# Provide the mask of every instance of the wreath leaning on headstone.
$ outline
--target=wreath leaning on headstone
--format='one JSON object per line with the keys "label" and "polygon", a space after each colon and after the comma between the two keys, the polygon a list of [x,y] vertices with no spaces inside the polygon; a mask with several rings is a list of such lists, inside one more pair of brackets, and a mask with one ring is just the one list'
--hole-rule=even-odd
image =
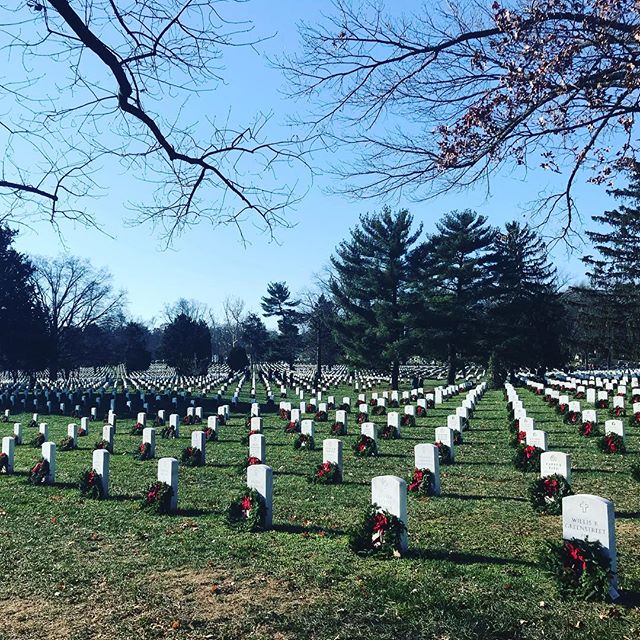
{"label": "wreath leaning on headstone", "polygon": [[176,427],[173,425],[168,425],[170,426],[165,426],[161,431],[161,437],[164,439],[168,439],[175,438],[177,437],[176,432]]}
{"label": "wreath leaning on headstone", "polygon": [[82,496],[94,499],[102,499],[104,496],[102,478],[94,469],[87,469],[82,472],[79,479],[79,489]]}
{"label": "wreath leaning on headstone", "polygon": [[449,465],[453,464],[453,460],[450,447],[440,441],[436,441],[434,445],[438,448],[439,460],[440,465]]}
{"label": "wreath leaning on headstone", "polygon": [[561,597],[574,597],[581,600],[590,601],[602,601],[608,597],[612,576],[611,561],[601,543],[574,539],[561,541],[562,543],[548,542],[541,555],[541,566],[555,579]]}
{"label": "wreath leaning on headstone", "polygon": [[50,472],[50,466],[49,461],[42,457],[41,460],[33,466],[30,470],[28,477],[28,483],[38,485],[46,482]]}
{"label": "wreath leaning on headstone", "polygon": [[365,513],[363,521],[351,531],[349,538],[349,545],[352,551],[360,555],[368,556],[373,555],[388,556],[401,556],[401,543],[403,534],[406,530],[405,524],[397,517],[382,509],[377,504],[372,504]]}
{"label": "wreath leaning on headstone", "polygon": [[331,434],[335,436],[347,435],[346,434],[346,429],[344,423],[340,421],[338,421],[333,424],[331,428]]}
{"label": "wreath leaning on headstone", "polygon": [[421,469],[415,468],[413,474],[407,484],[407,490],[421,496],[434,496],[434,475],[428,468]]}
{"label": "wreath leaning on headstone", "polygon": [[135,425],[132,426],[130,430],[130,435],[142,435],[145,427],[142,423],[136,421]]}
{"label": "wreath leaning on headstone", "polygon": [[391,425],[387,425],[382,428],[380,433],[380,437],[387,440],[394,439],[398,439],[400,436],[395,426]]}
{"label": "wreath leaning on headstone", "polygon": [[610,433],[601,438],[599,445],[600,448],[604,453],[615,454],[613,453],[626,454],[626,447],[623,438],[618,434],[614,433]]}
{"label": "wreath leaning on headstone", "polygon": [[199,448],[190,446],[183,449],[181,456],[181,463],[186,466],[191,467],[203,466],[204,465],[202,452]]}
{"label": "wreath leaning on headstone", "polygon": [[140,461],[149,460],[153,458],[151,451],[151,444],[148,442],[142,442],[137,448],[134,454],[134,458]]}
{"label": "wreath leaning on headstone", "polygon": [[600,439],[600,451],[607,453],[627,453],[627,448],[624,443],[622,436],[616,433],[609,433]]}
{"label": "wreath leaning on headstone", "polygon": [[294,442],[294,449],[299,450],[299,449],[310,450],[315,450],[315,442],[313,436],[303,433],[298,436]]}
{"label": "wreath leaning on headstone", "polygon": [[342,474],[338,465],[330,462],[323,462],[315,468],[314,472],[309,479],[310,482],[320,484],[338,484],[342,482]]}
{"label": "wreath leaning on headstone", "polygon": [[218,440],[218,434],[217,430],[212,428],[213,427],[208,427],[202,430],[205,435],[205,441],[208,442],[214,442]]}
{"label": "wreath leaning on headstone", "polygon": [[404,414],[401,419],[401,426],[406,427],[411,427],[415,426],[415,416],[414,416],[410,414]]}
{"label": "wreath leaning on headstone", "polygon": [[584,437],[591,437],[598,436],[600,432],[596,424],[591,421],[584,421],[579,424],[578,430],[580,435]]}
{"label": "wreath leaning on headstone", "polygon": [[228,507],[226,519],[229,526],[246,531],[254,532],[264,530],[265,526],[266,512],[266,506],[264,500],[260,494],[253,489],[245,488],[239,495]]}
{"label": "wreath leaning on headstone", "polygon": [[58,448],[62,451],[68,451],[73,450],[77,448],[77,444],[72,436],[65,436],[61,441]]}
{"label": "wreath leaning on headstone", "polygon": [[31,440],[30,445],[34,448],[38,448],[42,446],[46,441],[45,437],[43,433],[39,433]]}
{"label": "wreath leaning on headstone", "polygon": [[540,457],[543,452],[543,450],[532,445],[527,445],[525,441],[516,448],[513,460],[514,466],[519,470],[523,472],[538,471],[540,470]]}
{"label": "wreath leaning on headstone", "polygon": [[361,457],[372,457],[378,455],[377,445],[375,440],[369,436],[362,434],[359,439],[354,446],[354,452],[356,456]]}
{"label": "wreath leaning on headstone", "polygon": [[105,439],[102,439],[95,443],[94,450],[103,449],[107,450],[109,453],[113,453],[113,444]]}
{"label": "wreath leaning on headstone", "polygon": [[160,514],[164,514],[169,513],[171,505],[171,501],[173,494],[172,488],[167,484],[158,480],[149,486],[142,500],[141,508],[147,510]]}
{"label": "wreath leaning on headstone", "polygon": [[560,515],[562,512],[562,499],[574,493],[570,485],[564,476],[557,474],[536,479],[529,487],[529,497],[532,507],[536,512],[549,515]]}
{"label": "wreath leaning on headstone", "polygon": [[285,427],[284,431],[288,434],[292,434],[301,432],[300,431],[300,423],[297,421],[290,421]]}

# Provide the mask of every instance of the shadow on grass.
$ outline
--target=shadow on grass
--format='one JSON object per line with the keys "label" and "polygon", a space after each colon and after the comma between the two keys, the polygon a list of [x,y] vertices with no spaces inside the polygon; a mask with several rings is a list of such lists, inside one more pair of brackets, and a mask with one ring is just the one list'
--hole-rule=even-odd
{"label": "shadow on grass", "polygon": [[306,526],[288,523],[281,524],[274,524],[271,529],[276,532],[285,533],[299,534],[324,533],[334,535],[346,535],[346,531],[339,529],[330,528],[317,526],[318,525],[310,525]]}
{"label": "shadow on grass", "polygon": [[529,502],[526,498],[521,497],[509,496],[481,495],[471,495],[451,493],[441,493],[440,497],[445,498],[449,498],[463,500],[507,500],[521,502]]}
{"label": "shadow on grass", "polygon": [[190,509],[178,508],[176,512],[171,515],[179,517],[197,517],[211,515],[221,516],[225,514],[222,511],[213,509],[204,509],[192,508]]}
{"label": "shadow on grass", "polygon": [[582,473],[605,474],[610,474],[629,475],[625,471],[609,469],[584,468],[576,468],[572,468],[572,473],[576,473],[580,474]]}
{"label": "shadow on grass", "polygon": [[276,470],[275,472],[274,470],[274,475],[278,476],[279,475],[290,476],[309,477],[310,473],[306,473],[295,471],[280,471]]}
{"label": "shadow on grass", "polygon": [[205,467],[222,468],[237,468],[240,463],[232,464],[234,463],[217,463],[207,462]]}
{"label": "shadow on grass", "polygon": [[77,482],[56,482],[54,483],[48,486],[50,486],[61,489],[78,489],[79,483]]}
{"label": "shadow on grass", "polygon": [[616,604],[629,609],[635,609],[640,608],[640,592],[635,590],[621,590],[619,599],[616,602]]}
{"label": "shadow on grass", "polygon": [[513,467],[513,464],[510,462],[500,462],[491,460],[491,461],[465,461],[464,462],[460,462],[453,466],[463,466],[469,465],[486,466],[488,463],[492,466],[500,466]]}
{"label": "shadow on grass", "polygon": [[631,512],[627,511],[617,511],[615,512],[615,516],[616,518],[627,519],[635,519],[640,518],[640,511]]}
{"label": "shadow on grass", "polygon": [[440,551],[416,548],[410,548],[404,557],[408,559],[423,560],[440,560],[452,562],[456,564],[486,564],[502,566],[509,565],[516,565],[532,567],[537,567],[535,563],[514,558],[505,558],[482,555],[460,552],[444,551]]}
{"label": "shadow on grass", "polygon": [[142,495],[117,494],[118,495],[109,495],[108,500],[113,501],[119,502],[132,501],[137,501],[142,500]]}

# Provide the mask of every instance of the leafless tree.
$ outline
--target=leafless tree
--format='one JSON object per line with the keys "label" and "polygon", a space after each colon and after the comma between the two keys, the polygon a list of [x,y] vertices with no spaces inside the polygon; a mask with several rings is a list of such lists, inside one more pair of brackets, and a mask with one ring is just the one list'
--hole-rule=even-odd
{"label": "leafless tree", "polygon": [[232,346],[235,346],[240,337],[242,329],[242,323],[246,315],[244,311],[245,307],[245,301],[237,297],[227,296],[223,302],[223,307],[226,323],[228,326],[231,334]]}
{"label": "leafless tree", "polygon": [[[183,227],[203,220],[240,225],[247,217],[267,228],[285,223],[284,211],[296,198],[292,190],[276,178],[276,164],[301,160],[298,143],[269,138],[269,117],[258,114],[251,122],[232,124],[228,105],[220,105],[215,99],[215,88],[221,80],[221,61],[226,48],[255,44],[249,23],[233,21],[233,3],[216,0],[78,0],[13,0],[0,6],[0,48],[5,56],[0,67],[0,149],[4,158],[0,169],[0,197],[9,208],[5,220],[23,221],[35,213],[57,223],[62,217],[95,224],[88,211],[91,198],[117,192],[117,165],[128,175],[151,182],[154,195],[150,200],[133,204],[138,222],[149,221],[160,226],[168,240]],[[198,95],[212,90],[207,106],[212,112],[193,114]]]}
{"label": "leafless tree", "polygon": [[165,323],[171,323],[178,315],[183,314],[197,322],[204,321],[206,322],[208,317],[210,317],[210,312],[209,308],[206,304],[194,299],[179,298],[175,303],[164,305],[163,315]]}
{"label": "leafless tree", "polygon": [[376,197],[400,193],[421,199],[479,183],[505,168],[537,166],[562,175],[559,191],[545,194],[539,203],[546,220],[553,216],[567,234],[575,219],[574,185],[581,179],[610,186],[615,173],[633,163],[638,154],[636,116],[640,108],[640,4],[634,0],[455,0],[424,3],[416,14],[398,10],[395,16],[387,14],[381,0],[359,2],[335,0],[333,12],[323,24],[302,26],[302,52],[280,62],[292,82],[293,92],[316,101],[316,109],[307,122],[339,144],[355,146],[357,159],[336,167],[346,192],[359,197]]}
{"label": "leafless tree", "polygon": [[121,314],[126,303],[126,295],[124,291],[116,291],[113,287],[111,274],[105,269],[96,269],[86,260],[71,256],[63,256],[55,259],[39,258],[34,261],[34,281],[37,298],[47,313],[51,346],[51,358],[49,368],[49,373],[52,379],[56,379],[65,339],[73,330],[82,331],[92,324],[105,324]]}

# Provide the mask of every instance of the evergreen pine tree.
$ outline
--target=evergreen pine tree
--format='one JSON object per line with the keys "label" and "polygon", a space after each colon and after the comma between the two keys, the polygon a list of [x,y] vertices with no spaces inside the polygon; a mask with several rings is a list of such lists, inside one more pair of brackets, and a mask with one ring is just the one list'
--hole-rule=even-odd
{"label": "evergreen pine tree", "polygon": [[390,367],[392,389],[398,389],[400,363],[412,353],[415,337],[411,329],[414,322],[410,297],[411,278],[410,259],[411,251],[423,227],[412,233],[413,218],[406,209],[394,214],[386,206],[380,213],[361,216],[359,225],[352,229],[350,239],[341,242],[331,260],[334,272],[330,287],[340,310],[337,326],[339,339],[352,365],[371,367],[374,363]]}
{"label": "evergreen pine tree", "polygon": [[206,372],[211,360],[211,336],[207,324],[202,320],[197,320],[181,312],[164,328],[160,350],[163,357],[169,365],[175,367],[179,375],[199,375]]}
{"label": "evergreen pine tree", "polygon": [[37,298],[33,281],[34,267],[27,257],[12,248],[13,240],[17,232],[4,226],[0,226],[0,368],[15,373],[19,370],[31,372],[45,367],[50,346],[47,313]]}
{"label": "evergreen pine tree", "polygon": [[585,232],[595,247],[596,255],[583,256],[582,260],[588,267],[589,287],[583,287],[581,291],[588,307],[589,314],[601,329],[600,350],[607,359],[607,365],[610,366],[613,356],[636,359],[640,354],[637,346],[640,341],[640,163],[631,167],[629,186],[609,191],[610,195],[624,202],[618,208],[591,217],[595,224],[601,225],[600,229]]}
{"label": "evergreen pine tree", "polygon": [[505,367],[513,373],[518,367],[529,367],[543,370],[550,366],[562,366],[567,358],[560,340],[563,333],[563,310],[557,286],[555,268],[549,263],[546,245],[538,235],[526,225],[522,226],[517,221],[506,224],[504,233],[497,234],[490,264],[493,285],[490,300],[488,330],[490,349]]}
{"label": "evergreen pine tree", "polygon": [[278,324],[279,334],[273,346],[274,355],[277,359],[285,361],[292,365],[300,346],[300,340],[298,326],[300,319],[296,311],[299,301],[291,299],[291,294],[285,282],[272,282],[267,285],[267,296],[263,297],[261,304],[265,317],[278,317]]}
{"label": "evergreen pine tree", "polygon": [[243,321],[240,340],[245,347],[251,363],[254,364],[264,359],[268,351],[269,347],[270,337],[265,325],[258,315],[251,313]]}
{"label": "evergreen pine tree", "polygon": [[448,361],[448,384],[454,384],[460,356],[467,358],[480,356],[482,320],[490,281],[488,266],[489,252],[496,232],[487,224],[487,218],[469,210],[451,212],[436,224],[437,232],[429,237],[415,252],[414,259],[419,295],[426,308],[418,317],[426,321],[422,328],[426,330],[423,342],[430,354]]}

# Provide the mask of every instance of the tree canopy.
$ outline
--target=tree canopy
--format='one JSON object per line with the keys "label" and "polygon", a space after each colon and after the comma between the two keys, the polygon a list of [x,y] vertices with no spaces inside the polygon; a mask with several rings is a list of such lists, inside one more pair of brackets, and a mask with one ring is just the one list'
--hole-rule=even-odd
{"label": "tree canopy", "polygon": [[301,25],[301,51],[280,62],[291,82],[293,94],[310,98],[315,107],[306,120],[327,136],[333,149],[342,143],[358,149],[337,169],[344,180],[338,188],[359,196],[375,197],[397,191],[420,198],[483,181],[504,167],[535,166],[563,175],[562,186],[545,195],[540,205],[548,217],[556,213],[567,231],[574,221],[574,186],[578,179],[611,186],[614,174],[637,158],[637,114],[640,95],[640,50],[637,37],[640,26],[640,10],[636,0],[516,0],[512,2],[460,0],[424,3],[414,13],[398,9],[394,15],[385,9],[381,0],[366,2],[336,0],[324,23]]}
{"label": "tree canopy", "polygon": [[409,294],[411,281],[410,254],[422,231],[422,226],[412,230],[413,218],[406,209],[394,213],[386,206],[380,213],[361,216],[358,226],[351,230],[350,238],[340,243],[331,259],[334,274],[330,283],[330,289],[341,311],[337,323],[339,339],[351,361],[356,365],[389,367],[393,389],[398,389],[399,364],[412,353],[415,337],[409,329],[414,322]]}

